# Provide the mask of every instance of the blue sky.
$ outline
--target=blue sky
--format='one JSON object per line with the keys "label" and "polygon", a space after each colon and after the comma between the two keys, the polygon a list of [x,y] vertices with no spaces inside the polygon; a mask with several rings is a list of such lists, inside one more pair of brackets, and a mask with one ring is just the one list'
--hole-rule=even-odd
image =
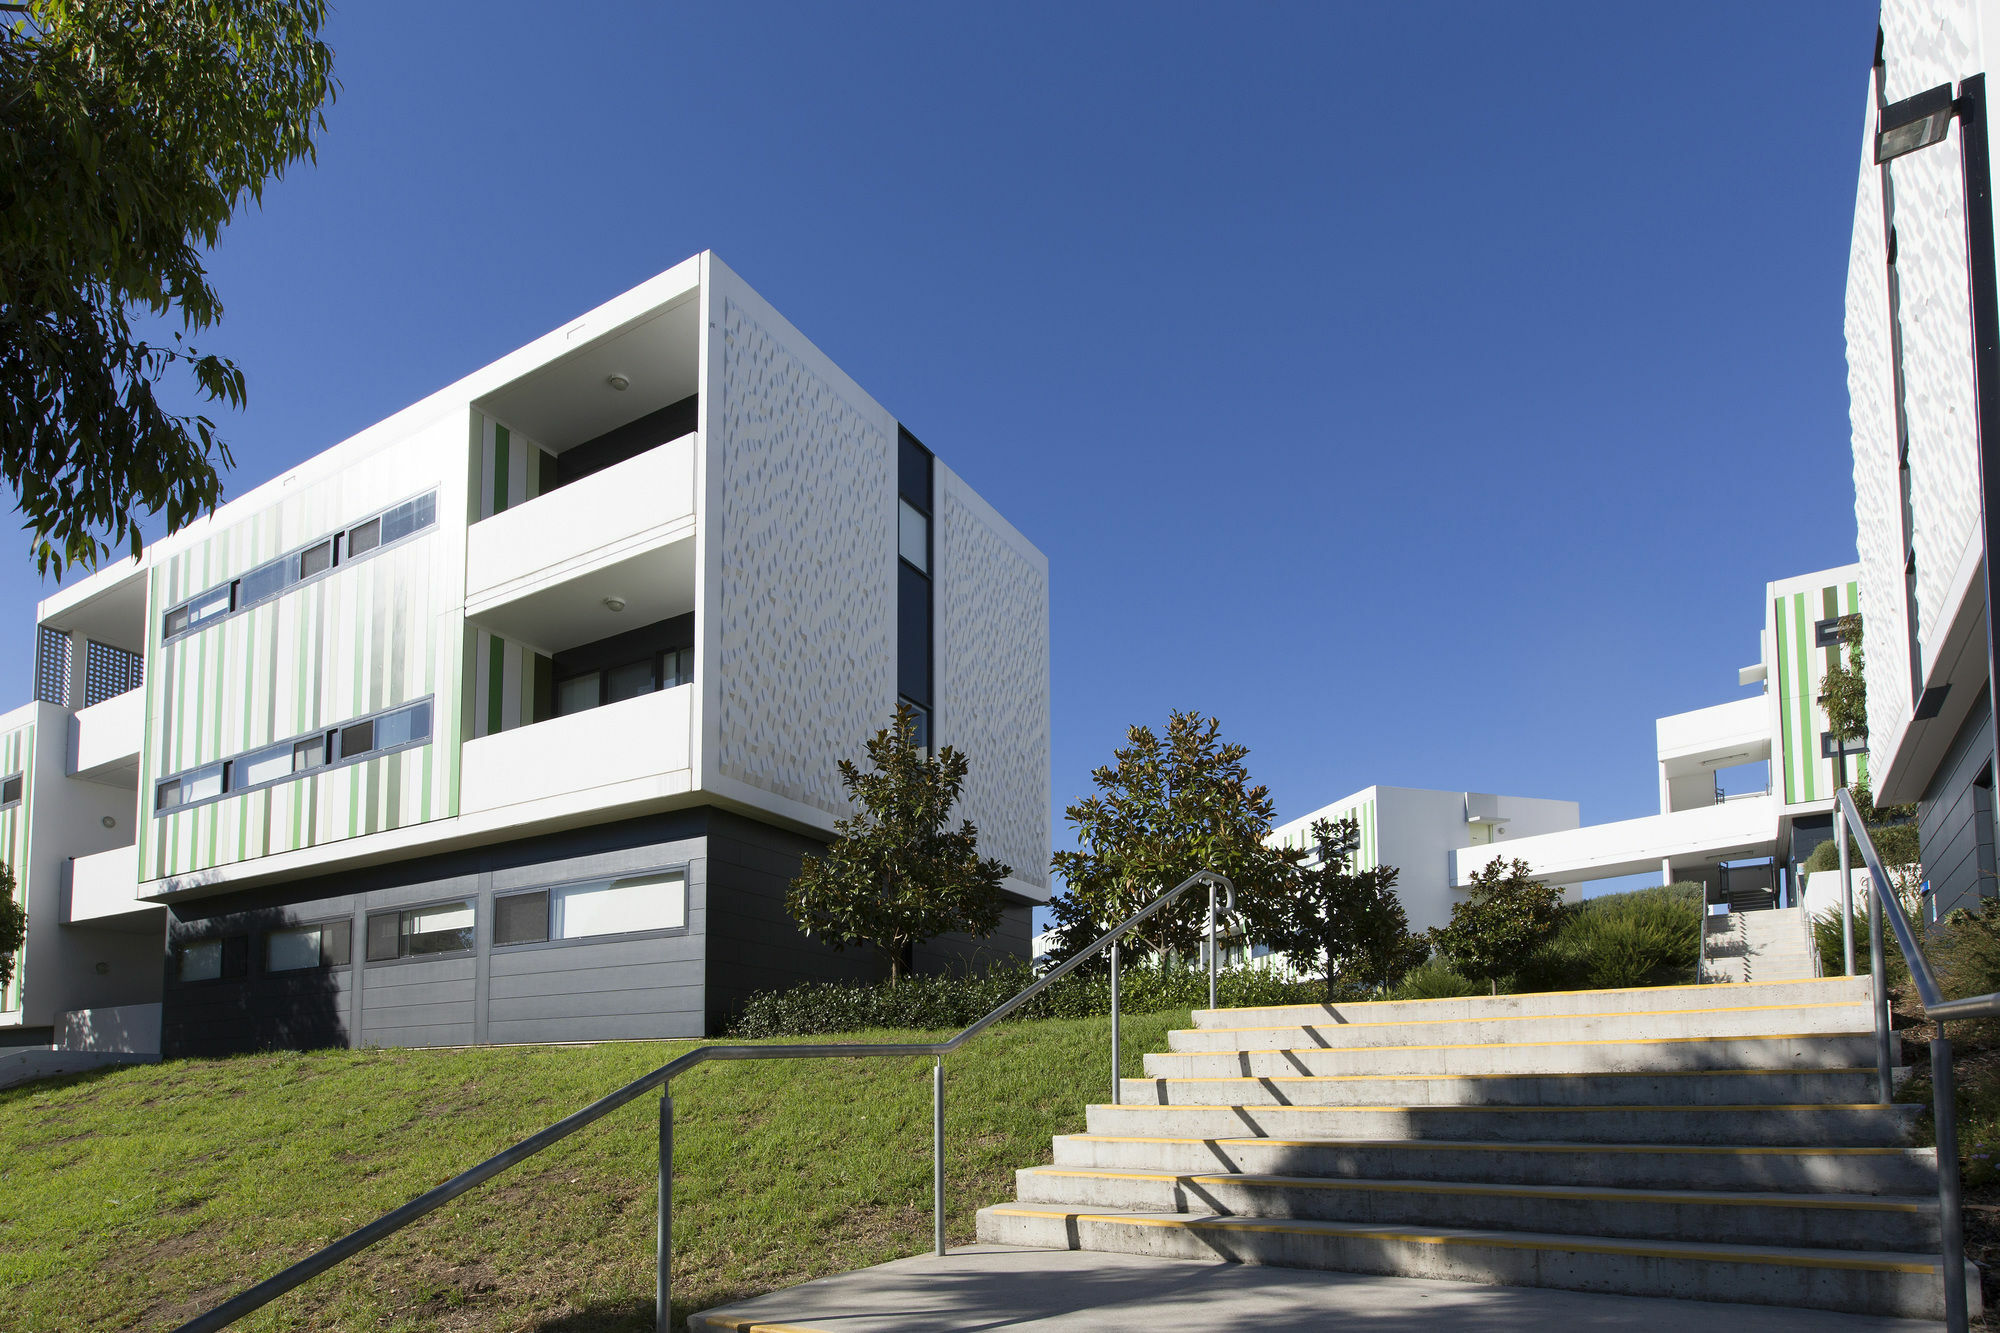
{"label": "blue sky", "polygon": [[[1571,798],[1591,822],[1654,812],[1653,718],[1737,696],[1735,668],[1756,658],[1763,581],[1854,559],[1841,306],[1874,6],[1817,0],[1801,5],[830,5],[593,3],[564,10],[510,3],[343,6],[330,31],[344,88],[319,151],[226,232],[211,266],[227,315],[207,342],[247,371],[251,405],[226,421],[238,493],[694,252],[712,247],[1034,540],[1051,559],[1055,804],[1076,798],[1129,726],[1186,707],[1219,714],[1288,819],[1371,782]],[[29,697],[35,581],[26,567],[0,591],[6,696]]]}

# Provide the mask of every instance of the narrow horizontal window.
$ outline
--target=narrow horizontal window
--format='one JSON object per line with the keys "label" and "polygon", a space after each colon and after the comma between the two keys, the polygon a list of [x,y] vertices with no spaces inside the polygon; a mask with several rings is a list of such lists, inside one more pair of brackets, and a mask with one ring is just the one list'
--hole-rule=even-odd
{"label": "narrow horizontal window", "polygon": [[19,803],[23,799],[24,785],[24,775],[17,773],[0,780],[0,807],[11,806]]}
{"label": "narrow horizontal window", "polygon": [[326,739],[324,735],[317,735],[295,742],[292,747],[293,772],[302,773],[324,765],[326,761]]}
{"label": "narrow horizontal window", "polygon": [[221,976],[222,966],[222,943],[219,939],[188,943],[181,947],[179,963],[179,979],[183,982],[214,980]]}
{"label": "narrow horizontal window", "polygon": [[368,720],[346,726],[340,729],[338,735],[338,754],[341,759],[353,758],[374,748],[374,721]]}
{"label": "narrow horizontal window", "polygon": [[549,938],[549,895],[545,889],[532,892],[496,896],[493,944],[500,945],[543,942]]}
{"label": "narrow horizontal window", "polygon": [[470,951],[474,942],[474,907],[469,900],[395,912],[373,914],[368,917],[368,961],[378,961]]}
{"label": "narrow horizontal window", "polygon": [[384,514],[380,520],[380,544],[387,545],[431,525],[435,518],[435,494],[430,493],[400,505]]}
{"label": "narrow horizontal window", "polygon": [[164,811],[217,796],[223,792],[226,765],[214,764],[159,783],[156,789],[156,810]]}
{"label": "narrow horizontal window", "polygon": [[168,613],[165,622],[165,635],[169,637],[198,628],[202,625],[226,615],[234,608],[234,596],[235,584],[231,583],[207,591]]}
{"label": "narrow horizontal window", "polygon": [[550,933],[553,938],[566,939],[629,932],[680,928],[686,925],[685,875],[678,871],[561,886],[550,891],[551,914]]}
{"label": "narrow horizontal window", "polygon": [[428,739],[430,735],[430,705],[427,701],[377,718],[373,724],[373,749],[385,751]]}
{"label": "narrow horizontal window", "polygon": [[240,606],[247,607],[263,602],[280,594],[295,581],[292,575],[293,561],[288,558],[264,565],[244,575],[237,583],[238,602]]}

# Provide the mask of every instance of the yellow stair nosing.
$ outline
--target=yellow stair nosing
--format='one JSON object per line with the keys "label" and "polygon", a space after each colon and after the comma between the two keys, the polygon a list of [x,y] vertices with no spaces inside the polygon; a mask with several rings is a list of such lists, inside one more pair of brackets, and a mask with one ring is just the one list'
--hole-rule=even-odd
{"label": "yellow stair nosing", "polygon": [[1682,1014],[1701,1015],[1867,1006],[1866,998],[1850,1000],[1778,1005],[1752,1005],[1683,1009],[1624,1011],[1596,1011],[1567,1014],[1521,1014],[1445,1019],[1408,1019],[1367,1022],[1282,1023],[1227,1027],[1172,1029],[1170,1033],[1216,1033],[1316,1028],[1323,1027],[1335,1029],[1417,1026],[1449,1023],[1462,1025],[1489,1022],[1543,1022],[1598,1018],[1643,1018]]}
{"label": "yellow stair nosing", "polygon": [[1179,1218],[1070,1210],[1048,1210],[1002,1205],[986,1210],[994,1215],[1033,1217],[1186,1230],[1206,1229],[1298,1235],[1331,1235],[1354,1239],[1395,1241],[1442,1246],[1483,1246],[1494,1248],[1596,1254],[1658,1259],[1742,1263],[1750,1262],[1782,1266],[1937,1275],[1938,1263],[1833,1257],[1837,1250],[1824,1258],[1743,1246],[1740,1252],[1699,1248],[1669,1249],[1638,1242],[1626,1244],[1597,1240],[1593,1243],[1566,1244],[1483,1233],[1476,1235],[1439,1234],[1438,1230],[1372,1230],[1350,1223],[1269,1223],[1208,1216]]}
{"label": "yellow stair nosing", "polygon": [[1397,1080],[1405,1081],[1544,1078],[1627,1078],[1766,1075],[1788,1076],[1803,1073],[1858,1075],[1873,1075],[1874,1067],[1822,1067],[1803,1070],[1749,1067],[1742,1068],[1672,1070],[1457,1073],[1372,1073],[1313,1075],[1307,1074],[1202,1076],[1148,1075],[1123,1078],[1122,1082],[1179,1083],[1233,1082],[1244,1083],[1380,1081]]}
{"label": "yellow stair nosing", "polygon": [[[1380,1000],[1351,1002],[1348,1007],[1364,1007],[1380,1004],[1414,1004],[1437,1003],[1455,1000],[1484,1000],[1556,995],[1591,995],[1647,993],[1701,989],[1713,990],[1718,985],[1753,987],[1821,983],[1839,984],[1861,981],[1860,977],[1825,977],[1723,983],[1711,982],[1684,983],[1660,986],[1600,988],[1589,990],[1565,991],[1520,992],[1510,996],[1459,996],[1412,1000]],[[1193,1011],[1200,1013],[1249,1012],[1298,1007],[1322,1007],[1328,1006],[1247,1005],[1243,1006],[1221,1006]]]}
{"label": "yellow stair nosing", "polygon": [[[1203,1050],[1148,1052],[1165,1057],[1220,1056],[1251,1054],[1347,1054],[1357,1052],[1505,1049],[1574,1046],[1604,1046],[1746,1041],[1786,1041],[1873,1037],[1873,1032],[1858,1029],[1852,1032],[1773,1034],[1746,1034],[1731,1036],[1688,1036],[1609,1038],[1515,1042],[1451,1043],[1349,1047],[1306,1046],[1302,1047],[1220,1048]],[[1177,1031],[1248,1031],[1272,1029],[1182,1029]]]}
{"label": "yellow stair nosing", "polygon": [[1209,1185],[1238,1185],[1254,1188],[1297,1188],[1400,1193],[1451,1193],[1510,1198],[1571,1199],[1594,1202],[1695,1204],[1740,1207],[1761,1206],[1911,1213],[1927,1212],[1929,1206],[1902,1196],[1823,1195],[1662,1189],[1639,1187],[1536,1187],[1479,1182],[1387,1180],[1293,1176],[1259,1173],[1160,1172],[1142,1169],[1078,1168],[1051,1165],[1025,1169],[1037,1175],[1102,1179],[1133,1179]]}
{"label": "yellow stair nosing", "polygon": [[1404,1139],[1286,1139],[1259,1137],[1229,1137],[1102,1135],[1085,1133],[1059,1137],[1090,1142],[1122,1142],[1287,1147],[1344,1148],[1381,1148],[1472,1151],[1632,1153],[1658,1153],[1700,1155],[1746,1155],[1779,1153],[1795,1155],[1898,1155],[1925,1150],[1890,1146],[1839,1146],[1626,1144],[1578,1142],[1420,1140]]}

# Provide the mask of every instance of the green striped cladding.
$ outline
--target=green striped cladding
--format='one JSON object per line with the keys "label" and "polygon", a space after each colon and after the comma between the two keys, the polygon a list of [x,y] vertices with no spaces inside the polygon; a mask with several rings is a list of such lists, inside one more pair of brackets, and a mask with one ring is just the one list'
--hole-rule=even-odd
{"label": "green striped cladding", "polygon": [[522,645],[470,627],[466,630],[468,671],[465,739],[475,739],[544,720],[537,708],[538,680],[545,693],[552,669],[551,660]]}
{"label": "green striped cladding", "polygon": [[[1840,645],[1817,647],[1815,626],[1818,622],[1858,612],[1858,583],[1850,582],[1779,595],[1773,603],[1781,748],[1776,758],[1782,777],[1782,794],[1786,805],[1830,800],[1836,783],[1835,759],[1821,753],[1821,735],[1828,729],[1825,713],[1816,701],[1827,670],[1844,650]],[[1850,766],[1849,782],[1857,782],[1866,776],[1866,757],[1862,756]]]}
{"label": "green striped cladding", "polygon": [[475,522],[535,498],[554,486],[554,455],[506,425],[475,411],[473,417],[474,478],[469,499],[469,519]]}
{"label": "green striped cladding", "polygon": [[[1334,822],[1351,817],[1357,821],[1360,837],[1353,868],[1357,870],[1371,869],[1379,865],[1376,800],[1371,797],[1334,806],[1315,818]],[[1310,826],[1285,837],[1281,845],[1311,853],[1316,851]]]}
{"label": "green striped cladding", "polygon": [[[465,476],[461,433],[421,433],[309,484],[227,529],[163,559],[152,574],[146,672],[147,716],[140,770],[146,776],[138,850],[143,878],[157,879],[415,824],[455,813],[464,548],[452,478]],[[161,816],[151,814],[153,785],[159,778],[429,695],[434,698],[432,743]],[[436,525],[399,544],[173,642],[161,643],[161,611],[187,597],[434,486],[440,491]]]}
{"label": "green striped cladding", "polygon": [[[35,726],[31,723],[0,734],[0,776],[23,775],[23,789],[21,802],[0,811],[0,858],[12,875],[14,899],[25,909],[27,904],[30,830],[33,799]],[[15,974],[5,989],[0,991],[0,1012],[18,1011],[21,1006],[23,958],[17,953]]]}

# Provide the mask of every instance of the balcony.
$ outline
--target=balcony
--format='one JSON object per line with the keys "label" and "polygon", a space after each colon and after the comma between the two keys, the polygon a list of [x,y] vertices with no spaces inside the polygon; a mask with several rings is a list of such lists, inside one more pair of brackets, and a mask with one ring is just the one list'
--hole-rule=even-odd
{"label": "balcony", "polygon": [[66,923],[128,928],[157,928],[161,907],[137,898],[138,866],[135,844],[70,859]]}
{"label": "balcony", "polygon": [[460,815],[467,816],[518,807],[521,822],[653,804],[691,790],[690,754],[693,688],[685,684],[469,741],[463,746]]}
{"label": "balcony", "polygon": [[625,623],[644,624],[686,614],[694,609],[695,436],[687,434],[474,524],[468,533],[466,618],[480,628],[548,654],[604,636],[606,607],[620,611]]}
{"label": "balcony", "polygon": [[69,775],[89,781],[136,787],[140,747],[145,715],[145,695],[143,689],[134,689],[75,712],[69,722]]}

